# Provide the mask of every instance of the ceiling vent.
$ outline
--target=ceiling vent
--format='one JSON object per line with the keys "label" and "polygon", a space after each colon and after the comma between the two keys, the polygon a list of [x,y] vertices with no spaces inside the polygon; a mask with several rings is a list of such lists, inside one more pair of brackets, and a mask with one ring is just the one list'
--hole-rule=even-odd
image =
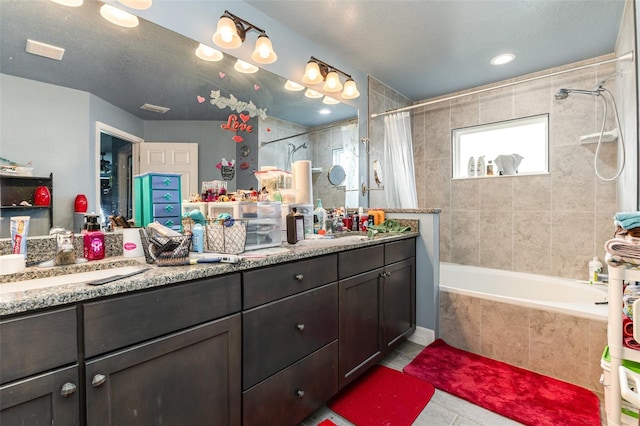
{"label": "ceiling vent", "polygon": [[29,53],[60,61],[61,61],[66,49],[44,43],[29,39],[27,39],[26,47],[26,51]]}
{"label": "ceiling vent", "polygon": [[146,103],[140,107],[141,109],[149,111],[163,114],[169,111],[171,109],[169,108],[155,105]]}

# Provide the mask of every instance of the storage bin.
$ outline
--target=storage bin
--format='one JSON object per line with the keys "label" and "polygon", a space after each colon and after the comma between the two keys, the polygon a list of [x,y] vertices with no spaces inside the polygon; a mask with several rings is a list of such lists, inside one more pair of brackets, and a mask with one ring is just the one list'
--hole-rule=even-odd
{"label": "storage bin", "polygon": [[[603,374],[600,381],[604,387],[605,410],[609,414],[611,405],[610,386],[619,386],[619,383],[611,383],[611,373],[610,362],[611,358],[608,345],[606,346],[603,352],[601,360],[601,366],[603,369]],[[638,409],[628,402],[621,398],[621,417],[622,425],[634,426],[638,425]],[[622,365],[630,370],[640,373],[640,363],[627,360],[622,360]]]}
{"label": "storage bin", "polygon": [[150,223],[156,221],[163,225],[180,232],[181,226],[181,175],[168,173],[147,173],[134,176],[135,226],[146,226]]}
{"label": "storage bin", "polygon": [[282,235],[281,216],[282,206],[280,202],[263,202],[235,201],[233,202],[214,202],[208,203],[208,220],[214,220],[221,214],[228,214],[235,219],[243,220],[247,220],[245,251],[271,247],[280,246],[282,241]]}

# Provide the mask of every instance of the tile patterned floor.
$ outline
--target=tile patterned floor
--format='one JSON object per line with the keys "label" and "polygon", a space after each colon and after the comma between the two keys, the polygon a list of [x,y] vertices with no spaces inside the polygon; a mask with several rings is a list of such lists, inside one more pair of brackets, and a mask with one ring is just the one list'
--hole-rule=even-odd
{"label": "tile patterned floor", "polygon": [[[436,389],[435,394],[413,424],[415,426],[512,426],[521,424],[499,415],[449,394]],[[386,366],[401,371],[424,347],[412,342],[406,341],[397,347],[395,351],[387,356],[381,363]],[[339,426],[352,426],[354,425],[324,406],[303,421],[299,426],[315,426],[325,419],[329,419]]]}

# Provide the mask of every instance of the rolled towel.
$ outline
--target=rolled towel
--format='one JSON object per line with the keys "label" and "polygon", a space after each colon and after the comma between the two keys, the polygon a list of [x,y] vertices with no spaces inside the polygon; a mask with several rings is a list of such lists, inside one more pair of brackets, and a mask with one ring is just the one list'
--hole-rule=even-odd
{"label": "rolled towel", "polygon": [[626,262],[634,264],[640,264],[640,239],[634,238],[614,238],[605,242],[605,249],[607,253],[612,255],[613,257],[622,259]]}
{"label": "rolled towel", "polygon": [[633,337],[624,337],[623,340],[623,344],[627,347],[636,350],[640,350],[640,344],[633,339]]}
{"label": "rolled towel", "polygon": [[630,229],[640,227],[640,212],[636,211],[637,212],[619,212],[615,214],[614,219],[616,225],[620,226],[625,229]]}
{"label": "rolled towel", "polygon": [[624,315],[623,316],[623,334],[624,338],[629,337],[633,338],[633,321]]}

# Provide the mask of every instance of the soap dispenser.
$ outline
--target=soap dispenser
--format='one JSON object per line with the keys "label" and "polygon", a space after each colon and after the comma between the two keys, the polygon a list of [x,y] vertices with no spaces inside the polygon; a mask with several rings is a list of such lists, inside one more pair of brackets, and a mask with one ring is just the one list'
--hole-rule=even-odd
{"label": "soap dispenser", "polygon": [[99,217],[96,213],[85,214],[85,222],[83,226],[83,232],[82,230],[84,247],[83,252],[84,257],[89,260],[99,260],[105,258],[105,251],[104,234],[101,230],[100,224],[98,222]]}

